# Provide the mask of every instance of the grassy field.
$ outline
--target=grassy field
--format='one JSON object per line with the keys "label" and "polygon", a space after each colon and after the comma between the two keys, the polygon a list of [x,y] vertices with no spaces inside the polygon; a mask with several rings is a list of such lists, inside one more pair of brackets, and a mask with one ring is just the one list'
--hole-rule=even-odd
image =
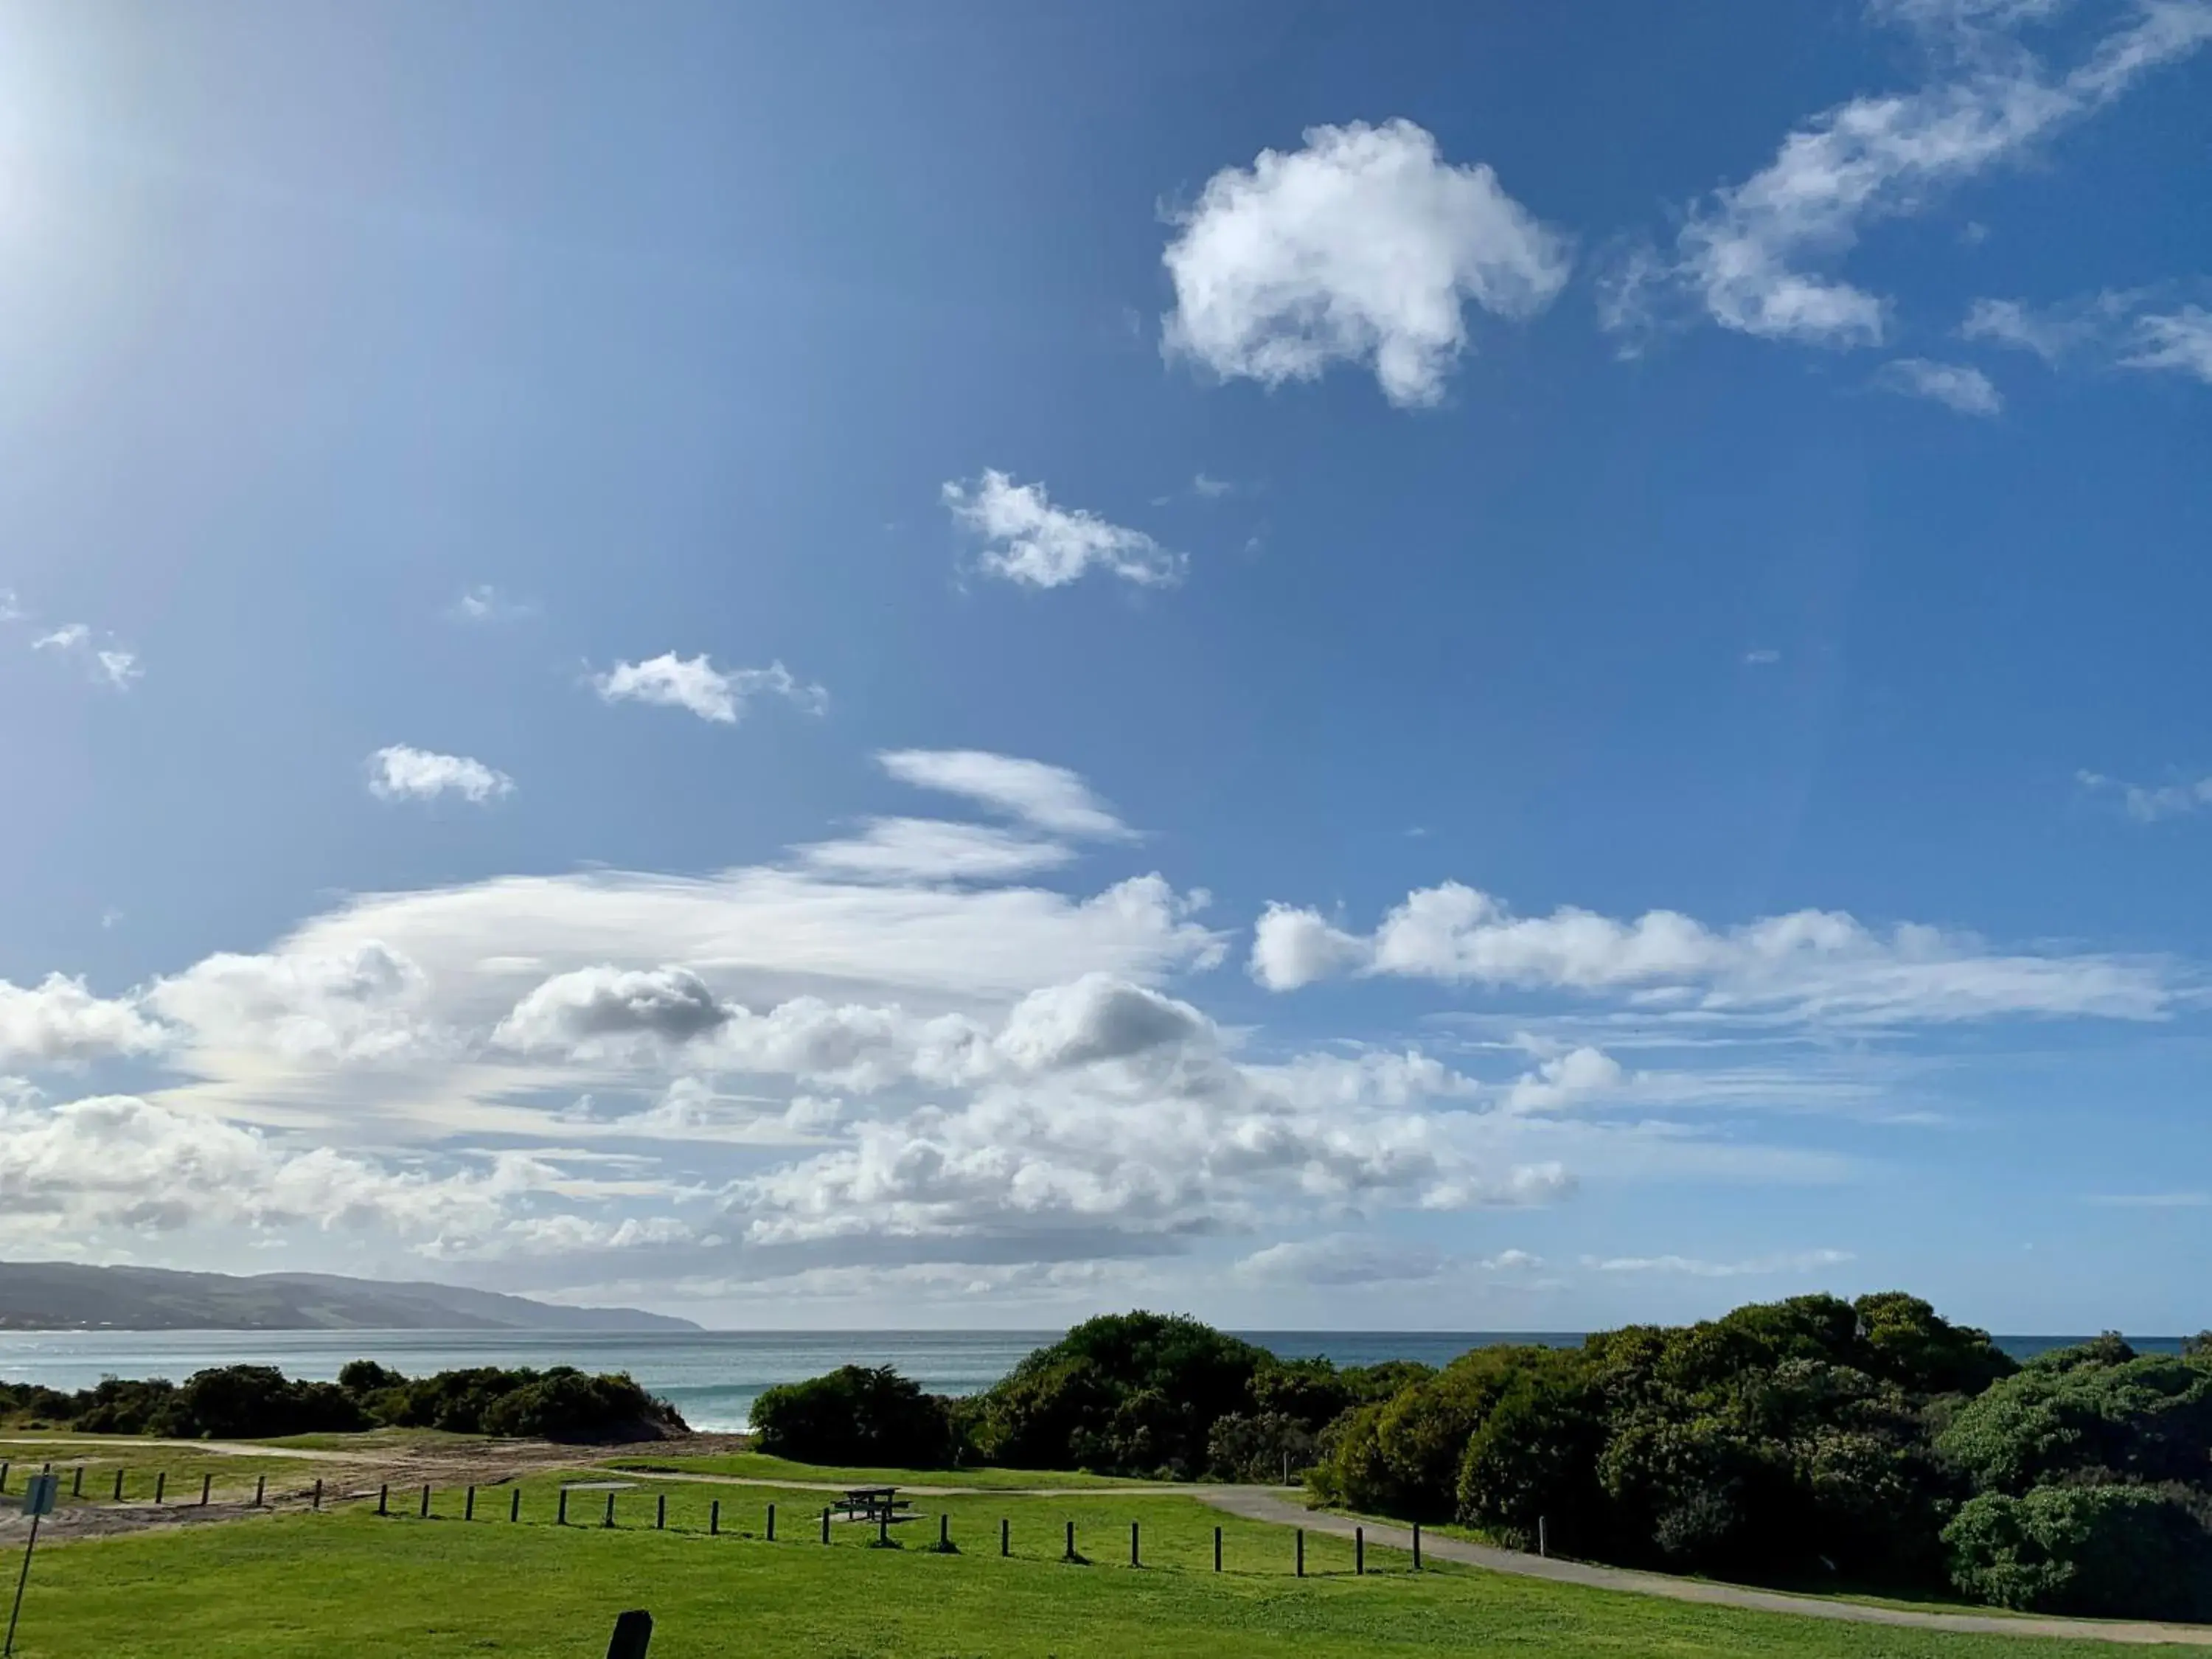
{"label": "grassy field", "polygon": [[156,1445],[125,1437],[55,1437],[34,1444],[0,1443],[0,1462],[6,1462],[5,1493],[20,1497],[28,1476],[50,1465],[62,1478],[61,1503],[106,1503],[114,1497],[116,1474],[122,1473],[126,1502],[152,1502],[158,1486],[165,1501],[183,1505],[198,1502],[204,1478],[211,1502],[250,1500],[260,1480],[271,1497],[302,1487],[320,1475],[337,1482],[346,1471],[298,1459],[240,1456]]}
{"label": "grassy field", "polygon": [[802,1482],[970,1487],[998,1491],[1054,1490],[1132,1486],[1152,1483],[1073,1472],[1030,1471],[984,1467],[955,1470],[917,1471],[878,1468],[807,1465],[756,1452],[702,1456],[615,1460],[611,1467],[735,1476],[747,1479]]}
{"label": "grassy field", "polygon": [[[1045,1655],[1079,1659],[1146,1654],[1344,1659],[1354,1655],[1759,1655],[1863,1659],[2069,1659],[2112,1652],[2102,1645],[1917,1632],[1685,1605],[1444,1567],[1414,1575],[1403,1555],[1370,1550],[1366,1577],[1352,1577],[1350,1543],[1309,1534],[1306,1578],[1294,1578],[1290,1532],[1219,1516],[1187,1495],[1070,1492],[1044,1498],[988,1495],[929,1502],[893,1550],[871,1547],[874,1528],[838,1522],[820,1544],[820,1492],[635,1478],[616,1495],[616,1527],[604,1528],[605,1493],[571,1493],[568,1527],[553,1525],[562,1480],[620,1479],[604,1468],[582,1468],[486,1490],[471,1525],[460,1490],[434,1490],[431,1521],[418,1519],[419,1491],[394,1494],[393,1514],[380,1518],[370,1504],[75,1542],[41,1553],[26,1607],[21,1659],[171,1659],[229,1653],[277,1659],[401,1654],[415,1659],[490,1654],[599,1659],[615,1611],[640,1605],[656,1616],[653,1659],[759,1654],[848,1659]],[[1139,1524],[1143,1566],[1128,1566],[1130,1522]],[[1085,1564],[1060,1560],[1069,1520]],[[934,1553],[940,1512],[959,1554]],[[1223,1528],[1225,1572],[1211,1571],[1215,1525]],[[769,1504],[778,1505],[778,1541],[765,1540]],[[1011,1526],[1012,1559],[999,1557],[1000,1520]],[[507,1522],[509,1492],[520,1489],[522,1522]],[[719,1502],[720,1536],[708,1535],[709,1506]]]}

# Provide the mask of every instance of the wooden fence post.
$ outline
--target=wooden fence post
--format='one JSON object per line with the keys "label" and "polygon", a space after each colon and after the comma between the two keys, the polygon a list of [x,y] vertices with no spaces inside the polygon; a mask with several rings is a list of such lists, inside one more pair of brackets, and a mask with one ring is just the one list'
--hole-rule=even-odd
{"label": "wooden fence post", "polygon": [[258,1508],[264,1506],[266,1476],[258,1476],[253,1507]]}
{"label": "wooden fence post", "polygon": [[607,1650],[607,1659],[647,1659],[653,1627],[650,1613],[642,1610],[632,1610],[619,1614]]}
{"label": "wooden fence post", "polygon": [[1000,1551],[1002,1558],[1010,1556],[1010,1519],[1002,1516],[1001,1524]]}
{"label": "wooden fence post", "polygon": [[821,1520],[821,1542],[825,1546],[830,1543],[831,1509],[825,1506],[822,1512]]}
{"label": "wooden fence post", "polygon": [[84,1470],[83,1465],[79,1463],[73,1471],[71,1493],[72,1498],[82,1498],[82,1480]]}
{"label": "wooden fence post", "polygon": [[1133,1520],[1130,1528],[1130,1564],[1133,1568],[1140,1566],[1139,1540],[1139,1522]]}
{"label": "wooden fence post", "polygon": [[115,1473],[112,1501],[118,1504],[123,1500],[125,1471],[118,1468]]}
{"label": "wooden fence post", "polygon": [[611,1529],[616,1524],[616,1504],[617,1493],[610,1490],[606,1495],[603,1527]]}
{"label": "wooden fence post", "polygon": [[1540,1558],[1548,1556],[1547,1521],[1546,1516],[1539,1515],[1538,1535],[1539,1553]]}
{"label": "wooden fence post", "polygon": [[776,1505],[773,1503],[767,1504],[766,1519],[766,1533],[767,1541],[772,1542],[775,1540],[776,1515]]}
{"label": "wooden fence post", "polygon": [[202,1490],[198,1504],[204,1508],[209,1504],[211,1492],[211,1474],[204,1474]]}
{"label": "wooden fence post", "polygon": [[1301,1578],[1304,1576],[1304,1534],[1302,1528],[1295,1530],[1295,1547],[1296,1555],[1295,1575]]}
{"label": "wooden fence post", "polygon": [[655,1527],[656,1530],[665,1529],[666,1495],[664,1492],[657,1495],[656,1516]]}
{"label": "wooden fence post", "polygon": [[709,1536],[719,1536],[719,1521],[720,1504],[719,1500],[714,1500],[710,1504]]}
{"label": "wooden fence post", "polygon": [[388,1514],[388,1484],[381,1484],[380,1489],[377,1514],[381,1516]]}
{"label": "wooden fence post", "polygon": [[428,1518],[431,1512],[431,1486],[426,1482],[421,1489],[419,1514],[422,1518]]}
{"label": "wooden fence post", "polygon": [[318,1478],[313,1484],[311,1503],[313,1510],[319,1512],[321,1506],[324,1484],[321,1478]]}
{"label": "wooden fence post", "polygon": [[563,1486],[560,1489],[556,1525],[566,1525],[568,1494],[567,1487]]}
{"label": "wooden fence post", "polygon": [[949,1536],[949,1515],[940,1512],[940,1524],[938,1550],[939,1553],[951,1553],[951,1545]]}
{"label": "wooden fence post", "polygon": [[518,1522],[521,1496],[521,1490],[519,1486],[511,1492],[509,1520],[511,1523]]}
{"label": "wooden fence post", "polygon": [[1355,1526],[1355,1576],[1364,1576],[1364,1527]]}
{"label": "wooden fence post", "polygon": [[165,1502],[166,1470],[157,1472],[155,1488],[155,1501],[157,1505]]}
{"label": "wooden fence post", "polygon": [[1217,1574],[1222,1571],[1222,1528],[1218,1525],[1213,1529],[1213,1570]]}
{"label": "wooden fence post", "polygon": [[472,1522],[476,1504],[477,1489],[474,1484],[467,1486],[465,1500],[465,1522]]}
{"label": "wooden fence post", "polygon": [[1078,1559],[1075,1538],[1075,1522],[1071,1520],[1066,1522],[1066,1540],[1064,1560],[1073,1562]]}
{"label": "wooden fence post", "polygon": [[1417,1572],[1422,1570],[1421,1555],[1421,1538],[1420,1525],[1417,1521],[1412,1526],[1412,1561],[1413,1570]]}

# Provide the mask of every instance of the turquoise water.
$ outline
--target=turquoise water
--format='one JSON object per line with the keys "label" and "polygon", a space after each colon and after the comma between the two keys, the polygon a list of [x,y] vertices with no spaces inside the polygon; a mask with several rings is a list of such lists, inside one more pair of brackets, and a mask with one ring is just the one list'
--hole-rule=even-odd
{"label": "turquoise water", "polygon": [[[647,1389],[672,1402],[694,1428],[714,1431],[742,1430],[754,1401],[766,1386],[820,1374],[844,1364],[894,1366],[933,1392],[957,1395],[978,1391],[1000,1378],[1032,1349],[1057,1340],[1060,1331],[797,1332],[605,1334],[480,1331],[453,1332],[0,1332],[0,1380],[72,1389],[89,1387],[105,1375],[181,1378],[203,1367],[241,1363],[268,1364],[296,1376],[330,1379],[350,1358],[368,1358],[413,1375],[483,1364],[543,1367],[566,1363],[589,1370],[627,1370]],[[1475,1346],[1514,1341],[1572,1345],[1579,1334],[1249,1332],[1241,1335],[1285,1357],[1322,1356],[1346,1365],[1407,1358],[1438,1365]],[[1998,1340],[2018,1357],[2079,1338],[2002,1337]],[[2179,1339],[2130,1339],[2143,1351],[2177,1351]]]}

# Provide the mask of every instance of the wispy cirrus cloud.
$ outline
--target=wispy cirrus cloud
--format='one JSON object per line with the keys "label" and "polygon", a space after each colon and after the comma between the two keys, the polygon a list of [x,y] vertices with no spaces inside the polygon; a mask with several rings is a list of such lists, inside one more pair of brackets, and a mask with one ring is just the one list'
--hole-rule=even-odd
{"label": "wispy cirrus cloud", "polygon": [[1024,586],[1048,589],[1069,586],[1095,569],[1139,586],[1170,586],[1182,581],[1188,562],[1185,555],[1164,547],[1146,532],[1116,525],[1086,509],[1062,507],[1054,503],[1042,483],[1018,483],[1006,472],[987,468],[974,483],[946,482],[940,497],[957,524],[973,533],[982,544],[976,566],[986,574]]}
{"label": "wispy cirrus cloud", "polygon": [[1640,249],[1613,276],[1603,307],[1606,325],[1632,336],[1653,325],[1670,301],[1681,298],[1719,326],[1759,337],[1830,347],[1878,346],[1891,334],[1887,300],[1832,272],[1869,225],[1921,212],[1950,188],[2026,155],[2039,142],[2118,100],[2145,76],[2212,42],[2212,4],[2206,0],[2162,0],[2139,7],[2071,68],[2054,73],[2021,41],[2019,27],[2050,8],[2030,4],[1891,3],[1876,13],[1917,29],[1943,69],[1940,77],[1908,92],[1861,95],[1822,113],[1789,134],[1766,167],[1692,205],[1671,250]]}
{"label": "wispy cirrus cloud", "polygon": [[684,659],[672,652],[637,662],[618,661],[610,669],[592,677],[591,684],[604,702],[632,702],[683,709],[714,724],[734,724],[742,718],[751,701],[764,695],[781,698],[809,714],[825,713],[830,696],[823,685],[801,682],[779,660],[763,668],[718,668],[706,654]]}
{"label": "wispy cirrus cloud", "polygon": [[2028,351],[2052,368],[2083,359],[2095,366],[2152,373],[2178,374],[2212,385],[2212,311],[2199,304],[2177,302],[2172,284],[2156,288],[2104,291],[2094,295],[2038,307],[2020,300],[1984,298],[1974,300],[1959,331],[1965,337]]}
{"label": "wispy cirrus cloud", "polygon": [[1941,404],[1960,414],[1989,416],[2001,413],[2004,400],[1987,375],[1974,367],[1914,357],[1898,359],[1884,365],[1874,378],[1874,384],[1881,389]]}
{"label": "wispy cirrus cloud", "polygon": [[1176,291],[1176,307],[1164,321],[1163,348],[1224,378],[1253,379],[1268,386],[1316,378],[1337,362],[1370,368],[1390,402],[1408,408],[1435,404],[1468,343],[1468,307],[1515,321],[1544,310],[1565,283],[1571,263],[1567,240],[1507,194],[1488,166],[1447,163],[1432,134],[1406,119],[1312,127],[1297,151],[1262,150],[1249,168],[1226,167],[1210,179],[1194,205],[1174,216],[1177,234],[1163,255]]}
{"label": "wispy cirrus cloud", "polygon": [[2128,816],[2146,823],[2212,808],[2212,776],[2178,780],[2155,786],[2130,783],[2087,769],[2075,775],[2080,787],[2092,793],[2115,797],[2121,802]]}

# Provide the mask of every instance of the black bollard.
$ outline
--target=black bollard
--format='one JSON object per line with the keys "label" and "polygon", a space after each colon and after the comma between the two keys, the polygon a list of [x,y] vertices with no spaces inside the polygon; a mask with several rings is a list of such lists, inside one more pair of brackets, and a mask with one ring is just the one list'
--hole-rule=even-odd
{"label": "black bollard", "polygon": [[156,1479],[155,1501],[157,1505],[165,1502],[166,1471],[158,1471]]}
{"label": "black bollard", "polygon": [[709,1536],[719,1536],[719,1521],[720,1504],[718,1499],[710,1503]]}
{"label": "black bollard", "polygon": [[519,1522],[520,1509],[521,1492],[519,1486],[511,1491],[510,1512],[509,1519],[511,1523]]}
{"label": "black bollard", "polygon": [[1304,1547],[1303,1528],[1297,1528],[1295,1537],[1295,1575],[1301,1578],[1304,1576]]}
{"label": "black bollard", "polygon": [[1420,1547],[1421,1540],[1420,1526],[1419,1522],[1413,1522],[1412,1529],[1412,1567],[1416,1571],[1422,1571]]}
{"label": "black bollard", "polygon": [[472,1522],[476,1503],[477,1487],[471,1484],[467,1486],[465,1499],[465,1522]]}
{"label": "black bollard", "polygon": [[1064,1560],[1073,1562],[1078,1559],[1075,1540],[1075,1523],[1071,1520],[1066,1522],[1066,1538]]}
{"label": "black bollard", "polygon": [[265,1491],[265,1476],[257,1477],[257,1483],[253,1507],[258,1508],[264,1506]]}
{"label": "black bollard", "polygon": [[381,1516],[388,1514],[388,1484],[381,1484],[380,1489],[377,1514]]}
{"label": "black bollard", "polygon": [[421,1489],[419,1514],[422,1518],[428,1518],[431,1511],[431,1486],[426,1482]]}
{"label": "black bollard", "polygon": [[1364,1527],[1355,1527],[1355,1576],[1364,1576]]}
{"label": "black bollard", "polygon": [[830,1541],[831,1510],[826,1506],[822,1511],[821,1522],[821,1542],[827,1546]]}
{"label": "black bollard", "polygon": [[318,1478],[313,1484],[311,1503],[312,1509],[319,1512],[321,1506],[324,1484],[321,1479]]}
{"label": "black bollard", "polygon": [[560,1490],[558,1506],[556,1515],[556,1525],[566,1525],[568,1492],[565,1486]]}
{"label": "black bollard", "polygon": [[766,1540],[773,1543],[775,1540],[776,1512],[776,1505],[771,1503],[767,1505],[766,1516]]}
{"label": "black bollard", "polygon": [[1222,1571],[1222,1528],[1217,1525],[1213,1529],[1213,1571],[1218,1573]]}
{"label": "black bollard", "polygon": [[204,1507],[209,1504],[211,1492],[211,1474],[204,1474],[202,1491],[199,1500],[200,1506]]}
{"label": "black bollard", "polygon": [[115,1473],[112,1501],[120,1504],[123,1499],[125,1471],[118,1468]]}
{"label": "black bollard", "polygon": [[655,1529],[665,1529],[666,1502],[665,1492],[657,1494],[657,1500]]}
{"label": "black bollard", "polygon": [[615,1512],[617,1494],[611,1490],[607,1494],[603,1524],[605,1528],[611,1528],[616,1525]]}
{"label": "black bollard", "polygon": [[623,1612],[618,1616],[607,1651],[607,1659],[647,1659],[653,1627],[650,1613],[642,1610]]}
{"label": "black bollard", "polygon": [[80,1463],[74,1470],[72,1478],[71,1494],[72,1498],[81,1498],[82,1494],[82,1479],[85,1468]]}
{"label": "black bollard", "polygon": [[941,1553],[951,1553],[951,1545],[949,1536],[949,1515],[940,1513],[940,1521],[939,1539],[937,1551]]}
{"label": "black bollard", "polygon": [[1140,1566],[1139,1522],[1132,1521],[1130,1529],[1130,1564],[1133,1568]]}
{"label": "black bollard", "polygon": [[1002,1516],[1001,1526],[1000,1553],[1002,1557],[1010,1556],[1010,1520]]}

